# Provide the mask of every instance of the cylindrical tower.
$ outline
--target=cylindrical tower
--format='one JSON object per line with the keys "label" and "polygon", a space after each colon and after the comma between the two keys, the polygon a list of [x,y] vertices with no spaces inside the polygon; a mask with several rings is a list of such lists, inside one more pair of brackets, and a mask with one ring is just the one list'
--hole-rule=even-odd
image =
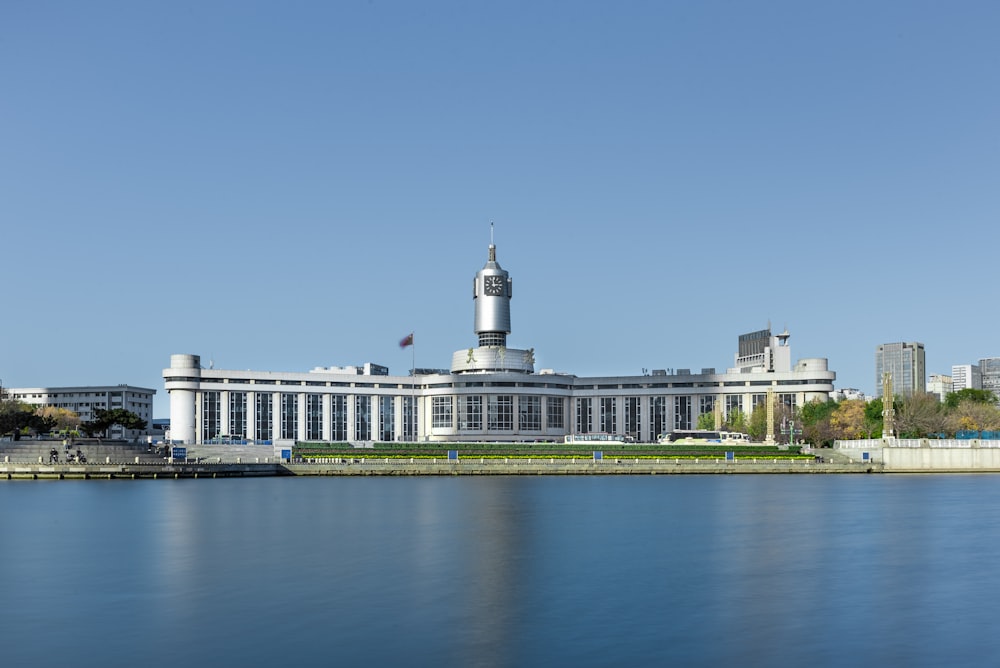
{"label": "cylindrical tower", "polygon": [[170,441],[187,444],[196,442],[196,398],[201,376],[200,355],[176,354],[171,356],[171,366],[163,372],[165,383],[170,399]]}
{"label": "cylindrical tower", "polygon": [[478,337],[480,346],[506,346],[506,336],[511,332],[510,315],[510,300],[512,296],[512,281],[506,271],[497,263],[495,245],[491,241],[487,264],[475,275],[473,295],[475,307],[475,315],[474,330]]}

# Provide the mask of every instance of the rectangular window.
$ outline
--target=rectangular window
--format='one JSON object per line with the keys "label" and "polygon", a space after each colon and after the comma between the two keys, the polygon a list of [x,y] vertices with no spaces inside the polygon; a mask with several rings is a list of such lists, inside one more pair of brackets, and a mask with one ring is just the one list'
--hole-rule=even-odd
{"label": "rectangular window", "polygon": [[417,437],[418,429],[418,421],[416,409],[416,399],[412,396],[402,397],[403,405],[403,440],[409,442],[415,442],[419,439]]}
{"label": "rectangular window", "polygon": [[394,440],[395,423],[394,418],[393,397],[389,396],[383,396],[378,399],[379,405],[379,426],[380,440],[383,442],[390,442]]}
{"label": "rectangular window", "polygon": [[743,413],[743,408],[742,395],[726,395],[725,400],[725,417],[727,420],[731,417],[735,417],[737,413]]}
{"label": "rectangular window", "polygon": [[547,424],[547,428],[561,430],[565,429],[565,425],[564,406],[565,402],[562,397],[546,397]]}
{"label": "rectangular window", "polygon": [[491,395],[488,399],[488,429],[491,431],[513,431],[513,395]]}
{"label": "rectangular window", "polygon": [[783,404],[789,408],[795,408],[795,399],[796,395],[793,393],[779,393],[777,396],[777,405]]}
{"label": "rectangular window", "polygon": [[203,417],[202,421],[203,427],[202,439],[205,441],[216,438],[221,434],[221,393],[218,391],[207,391],[203,393],[203,400],[202,405]]}
{"label": "rectangular window", "polygon": [[[714,416],[715,402],[716,398],[715,395],[703,395],[699,397],[699,416],[705,414],[709,414]],[[714,428],[714,420],[713,418],[712,428]]]}
{"label": "rectangular window", "polygon": [[667,397],[663,396],[655,396],[651,398],[652,437],[651,440],[657,440],[669,431],[667,415]]}
{"label": "rectangular window", "polygon": [[235,439],[242,439],[246,438],[247,419],[247,396],[245,392],[229,392],[229,425],[228,434]]}
{"label": "rectangular window", "polygon": [[432,428],[452,428],[452,397],[448,396],[442,397],[432,397]]}
{"label": "rectangular window", "polygon": [[467,396],[463,398],[464,405],[462,430],[467,431],[478,431],[482,430],[482,397],[478,395],[473,396]]}
{"label": "rectangular window", "polygon": [[272,421],[273,397],[272,393],[256,393],[255,400],[255,428],[256,426],[255,438],[259,441],[270,441],[272,438]]}
{"label": "rectangular window", "polygon": [[519,411],[518,424],[518,428],[523,431],[541,431],[541,398],[538,396],[520,396],[518,400]]}
{"label": "rectangular window", "polygon": [[633,438],[637,441],[643,440],[642,430],[641,409],[641,402],[640,397],[625,397],[625,433]]}
{"label": "rectangular window", "polygon": [[692,398],[689,396],[674,396],[674,429],[679,430],[692,429]]}
{"label": "rectangular window", "polygon": [[618,434],[616,408],[617,402],[615,397],[602,397],[599,399],[600,409],[600,432],[608,434]]}
{"label": "rectangular window", "polygon": [[371,440],[371,397],[366,395],[356,395],[355,400],[355,439],[361,441],[367,441]]}
{"label": "rectangular window", "polygon": [[590,397],[581,397],[576,399],[576,433],[581,434],[591,433],[591,426],[592,410],[591,405],[592,401]]}
{"label": "rectangular window", "polygon": [[298,431],[298,394],[281,393],[280,397],[281,407],[281,439],[296,439]]}
{"label": "rectangular window", "polygon": [[322,395],[318,394],[309,394],[305,396],[307,400],[306,413],[306,440],[322,440]]}
{"label": "rectangular window", "polygon": [[344,395],[333,395],[331,398],[331,422],[332,432],[331,437],[334,442],[347,442],[347,397]]}

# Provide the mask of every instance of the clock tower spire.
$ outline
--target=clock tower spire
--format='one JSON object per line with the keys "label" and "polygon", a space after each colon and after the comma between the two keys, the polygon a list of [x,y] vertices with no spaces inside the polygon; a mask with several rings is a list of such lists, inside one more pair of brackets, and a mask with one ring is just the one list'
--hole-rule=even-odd
{"label": "clock tower spire", "polygon": [[510,301],[512,294],[512,281],[507,271],[503,270],[496,260],[496,247],[493,241],[493,226],[491,221],[491,238],[487,263],[475,276],[473,294],[475,310],[474,330],[478,337],[480,346],[506,346],[506,336],[511,332],[510,317]]}
{"label": "clock tower spire", "polygon": [[512,296],[512,279],[496,260],[496,248],[493,237],[493,225],[492,221],[487,263],[475,275],[473,283],[474,317],[474,330],[478,338],[478,347],[454,353],[452,363],[452,373],[489,372],[509,372],[532,373],[534,363],[533,350],[520,350],[507,348],[507,337],[511,332],[510,303]]}

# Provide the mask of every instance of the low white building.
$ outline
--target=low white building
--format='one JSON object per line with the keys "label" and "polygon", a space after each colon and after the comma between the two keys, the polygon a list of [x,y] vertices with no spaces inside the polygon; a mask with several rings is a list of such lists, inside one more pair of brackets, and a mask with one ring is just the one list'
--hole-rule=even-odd
{"label": "low white building", "polygon": [[156,390],[123,384],[110,386],[88,386],[33,388],[6,388],[5,392],[14,400],[37,406],[50,406],[67,409],[78,414],[82,423],[94,420],[94,410],[126,409],[147,422],[147,430],[127,430],[118,425],[113,426],[108,434],[108,438],[132,440],[147,435],[152,419],[153,399]]}

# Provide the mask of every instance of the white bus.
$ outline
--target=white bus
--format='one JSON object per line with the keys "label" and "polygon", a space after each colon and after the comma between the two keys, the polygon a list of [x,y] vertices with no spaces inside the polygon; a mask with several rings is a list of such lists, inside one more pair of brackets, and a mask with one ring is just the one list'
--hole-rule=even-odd
{"label": "white bus", "polygon": [[712,443],[742,445],[750,445],[751,441],[747,434],[738,432],[706,430],[676,430],[660,437],[659,442],[663,444],[685,444]]}
{"label": "white bus", "polygon": [[634,439],[630,436],[618,434],[594,433],[587,433],[583,434],[569,434],[565,436],[565,444],[590,445],[610,445],[634,443]]}

